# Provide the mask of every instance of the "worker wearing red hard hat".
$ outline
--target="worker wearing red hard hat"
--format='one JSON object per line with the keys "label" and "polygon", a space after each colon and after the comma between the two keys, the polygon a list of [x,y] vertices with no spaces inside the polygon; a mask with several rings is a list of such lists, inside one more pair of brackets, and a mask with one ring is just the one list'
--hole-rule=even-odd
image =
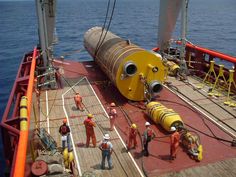
{"label": "worker wearing red hard hat", "polygon": [[176,158],[177,152],[178,146],[179,148],[180,135],[176,128],[175,127],[171,127],[170,131],[174,133],[171,134],[170,141],[170,156],[171,160],[174,160]]}
{"label": "worker wearing red hard hat", "polygon": [[91,138],[92,138],[92,142],[94,147],[96,147],[96,138],[94,130],[94,127],[96,127],[96,125],[94,121],[92,119],[94,116],[92,114],[88,114],[87,117],[87,118],[84,122],[85,127],[86,131],[87,140],[86,141],[86,147],[89,147],[90,139]]}
{"label": "worker wearing red hard hat", "polygon": [[59,132],[61,135],[62,146],[63,150],[67,147],[69,152],[70,151],[71,151],[70,135],[70,129],[68,125],[67,124],[67,119],[65,119],[67,118],[63,119],[63,124],[60,126],[59,131]]}
{"label": "worker wearing red hard hat", "polygon": [[112,102],[110,105],[110,107],[108,107],[109,111],[108,115],[109,113],[110,123],[110,129],[111,131],[115,129],[114,128],[115,121],[117,117],[117,112],[115,108],[116,104],[115,106],[115,103]]}
{"label": "worker wearing red hard hat", "polygon": [[137,125],[133,123],[130,128],[129,132],[128,147],[127,145],[128,150],[131,149],[132,143],[133,145],[133,147],[136,148],[137,144],[137,139],[136,139],[138,131],[137,133]]}
{"label": "worker wearing red hard hat", "polygon": [[74,95],[74,99],[77,109],[78,109],[82,111],[85,110],[83,108],[82,99],[81,95],[77,92],[75,96]]}

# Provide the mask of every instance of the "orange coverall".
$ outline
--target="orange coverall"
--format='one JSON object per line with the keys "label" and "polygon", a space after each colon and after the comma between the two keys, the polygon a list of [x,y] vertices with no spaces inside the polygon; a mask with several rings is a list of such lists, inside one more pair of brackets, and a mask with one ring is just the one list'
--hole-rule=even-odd
{"label": "orange coverall", "polygon": [[171,136],[171,141],[170,154],[171,158],[176,158],[177,152],[178,146],[179,148],[180,135],[178,131],[175,131]]}
{"label": "orange coverall", "polygon": [[74,99],[77,109],[82,110],[83,110],[82,99],[82,97],[78,94],[77,93],[74,97]]}
{"label": "orange coverall", "polygon": [[110,130],[112,131],[114,128],[115,121],[117,116],[117,112],[115,108],[111,108],[110,106],[109,110],[110,109],[109,113],[110,123]]}
{"label": "orange coverall", "polygon": [[128,149],[130,149],[132,145],[133,142],[134,144],[134,149],[137,145],[137,141],[136,138],[137,134],[137,130],[133,128],[130,128],[129,135],[128,145]]}
{"label": "orange coverall", "polygon": [[96,137],[94,131],[94,127],[96,127],[95,122],[92,121],[91,118],[87,118],[84,122],[84,123],[86,130],[86,134],[87,138],[86,143],[86,147],[88,147],[90,142],[90,138],[92,138],[92,142],[94,147],[96,147]]}

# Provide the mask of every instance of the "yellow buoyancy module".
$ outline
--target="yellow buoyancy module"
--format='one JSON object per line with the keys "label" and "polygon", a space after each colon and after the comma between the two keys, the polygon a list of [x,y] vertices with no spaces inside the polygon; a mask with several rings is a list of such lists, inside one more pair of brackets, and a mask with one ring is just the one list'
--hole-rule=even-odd
{"label": "yellow buoyancy module", "polygon": [[125,40],[115,35],[108,31],[104,30],[100,27],[95,27],[90,29],[85,33],[84,38],[84,45],[86,49],[89,53],[95,60],[98,65],[118,89],[123,96],[129,99],[134,101],[138,101],[145,100],[148,94],[152,96],[160,92],[162,88],[162,84],[164,80],[166,70],[163,64],[162,58],[159,54],[155,54],[149,51],[143,49],[136,45],[132,44],[129,40]]}
{"label": "yellow buoyancy module", "polygon": [[21,131],[25,131],[28,130],[28,124],[27,119],[28,115],[27,104],[28,100],[27,102],[27,98],[26,96],[22,96],[21,98],[20,105],[20,129]]}
{"label": "yellow buoyancy module", "polygon": [[181,118],[178,113],[171,109],[169,109],[160,103],[158,102],[149,102],[147,105],[147,113],[154,122],[161,125],[165,130],[170,131],[170,128],[173,126],[177,128],[180,126],[183,126],[183,122]]}

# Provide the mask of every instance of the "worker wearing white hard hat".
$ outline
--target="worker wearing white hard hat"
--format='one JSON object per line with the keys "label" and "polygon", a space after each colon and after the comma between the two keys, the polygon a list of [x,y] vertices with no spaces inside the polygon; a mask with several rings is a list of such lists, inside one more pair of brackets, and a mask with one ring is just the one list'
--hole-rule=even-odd
{"label": "worker wearing white hard hat", "polygon": [[110,138],[109,134],[105,134],[103,137],[104,140],[109,140]]}
{"label": "worker wearing white hard hat", "polygon": [[170,129],[171,132],[174,132],[171,134],[170,141],[170,159],[173,160],[176,158],[177,152],[178,146],[179,148],[180,135],[176,128],[177,127],[172,126]]}
{"label": "worker wearing white hard hat", "polygon": [[145,125],[146,129],[143,134],[143,150],[144,156],[149,156],[148,146],[149,142],[152,142],[150,141],[156,137],[156,135],[155,133],[150,127],[151,124],[148,122],[146,122]]}
{"label": "worker wearing white hard hat", "polygon": [[173,125],[170,129],[171,133],[172,132],[176,131],[176,129]]}
{"label": "worker wearing white hard hat", "polygon": [[113,150],[113,146],[111,142],[109,141],[110,137],[109,134],[105,134],[103,137],[103,140],[99,146],[99,148],[102,152],[102,158],[101,165],[101,169],[105,169],[105,160],[107,157],[108,164],[108,168],[111,169],[112,169],[112,160],[111,155]]}

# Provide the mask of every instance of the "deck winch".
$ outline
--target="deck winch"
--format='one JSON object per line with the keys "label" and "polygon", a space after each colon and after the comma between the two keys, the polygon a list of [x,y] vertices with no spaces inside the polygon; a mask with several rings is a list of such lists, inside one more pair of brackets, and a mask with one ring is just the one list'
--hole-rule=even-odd
{"label": "deck winch", "polygon": [[164,80],[166,70],[163,64],[162,57],[158,54],[154,54],[151,52],[143,49],[136,45],[132,44],[129,40],[125,40],[115,35],[108,31],[103,31],[101,27],[95,27],[90,29],[85,33],[84,38],[84,45],[88,52],[92,56],[103,71],[116,86],[122,95],[131,100],[135,101],[139,101],[147,99],[154,96],[160,92],[162,88],[162,84]]}
{"label": "deck winch", "polygon": [[170,131],[171,127],[173,126],[177,128],[179,127],[183,127],[183,122],[181,118],[178,113],[176,113],[173,109],[169,109],[160,103],[158,102],[149,102],[147,105],[147,113],[152,120],[156,123],[161,125],[165,130]]}

